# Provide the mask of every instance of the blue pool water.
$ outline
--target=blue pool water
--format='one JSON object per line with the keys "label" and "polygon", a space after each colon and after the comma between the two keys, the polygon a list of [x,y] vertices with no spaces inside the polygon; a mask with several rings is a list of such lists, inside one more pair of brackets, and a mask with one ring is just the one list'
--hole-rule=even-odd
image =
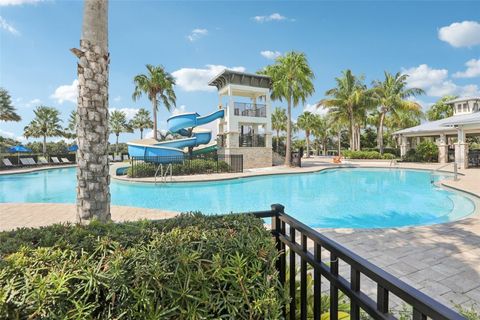
{"label": "blue pool water", "polygon": [[[164,209],[178,211],[201,211],[206,214],[215,213],[242,212],[268,209],[272,203],[280,203],[286,206],[286,212],[312,227],[341,227],[368,228],[434,224],[460,219],[473,213],[475,209],[473,202],[464,195],[437,187],[431,183],[432,173],[427,171],[394,169],[373,169],[343,168],[322,171],[317,173],[265,176],[214,182],[163,184],[139,184],[111,181],[112,204],[117,205]],[[33,173],[0,176],[0,202],[41,202],[74,203],[76,182],[75,168],[41,171]],[[448,175],[433,175],[435,180],[448,178]]]}

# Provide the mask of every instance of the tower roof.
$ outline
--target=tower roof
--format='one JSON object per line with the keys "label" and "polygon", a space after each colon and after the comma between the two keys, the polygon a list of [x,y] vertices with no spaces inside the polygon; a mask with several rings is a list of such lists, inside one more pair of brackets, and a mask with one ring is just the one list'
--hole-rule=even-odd
{"label": "tower roof", "polygon": [[229,84],[235,84],[254,87],[265,88],[271,89],[271,78],[268,76],[256,74],[242,72],[224,69],[221,73],[214,77],[209,83],[210,86],[216,86],[218,90],[219,90]]}

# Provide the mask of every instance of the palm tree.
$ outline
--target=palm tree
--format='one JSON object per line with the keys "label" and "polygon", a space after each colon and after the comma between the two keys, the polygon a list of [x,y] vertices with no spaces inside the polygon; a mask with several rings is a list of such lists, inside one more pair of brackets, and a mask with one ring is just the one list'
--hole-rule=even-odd
{"label": "palm tree", "polygon": [[140,131],[140,138],[143,139],[143,133],[144,129],[149,129],[153,128],[154,124],[152,120],[151,121],[150,112],[144,108],[140,108],[137,112],[134,117],[130,122],[130,127],[133,129],[139,129]]}
{"label": "palm tree", "polygon": [[43,149],[42,149],[44,156],[46,153],[46,143],[47,137],[63,136],[64,134],[62,126],[60,124],[62,120],[60,118],[60,114],[57,109],[45,106],[38,106],[34,111],[35,117],[24,129],[24,136],[27,138],[31,137],[38,138],[43,137]]}
{"label": "palm tree", "polygon": [[176,96],[174,90],[175,81],[174,77],[165,70],[163,66],[154,66],[147,63],[146,67],[148,71],[148,75],[140,74],[134,77],[135,89],[132,97],[135,102],[144,92],[152,103],[153,115],[153,123],[154,139],[157,139],[157,116],[158,104],[161,99],[166,109],[170,111],[171,107],[176,105]]}
{"label": "palm tree", "polygon": [[343,71],[342,76],[335,79],[337,84],[336,87],[326,91],[326,95],[331,97],[321,100],[317,105],[317,107],[324,107],[330,109],[329,112],[335,118],[339,121],[341,120],[345,120],[349,123],[350,149],[359,151],[360,147],[359,141],[360,141],[358,122],[359,114],[364,114],[366,109],[370,108],[373,104],[372,95],[363,82],[363,77],[358,78],[349,70]]}
{"label": "palm tree", "polygon": [[312,129],[312,133],[316,138],[316,140],[320,143],[323,148],[323,154],[325,155],[327,154],[327,150],[328,142],[331,132],[331,127],[330,129],[331,122],[328,116],[323,116],[317,115]]}
{"label": "palm tree", "polygon": [[13,121],[17,122],[21,120],[21,117],[15,112],[16,110],[14,106],[13,106],[11,102],[11,98],[8,92],[4,88],[0,88],[0,121]]}
{"label": "palm tree", "polygon": [[287,117],[286,110],[282,108],[278,107],[276,107],[272,113],[271,119],[272,123],[272,129],[276,131],[276,152],[279,152],[280,131],[286,131],[287,129]]}
{"label": "palm tree", "polygon": [[318,120],[318,116],[310,112],[306,111],[299,116],[297,120],[297,124],[299,128],[305,131],[306,143],[306,150],[307,158],[310,157],[310,137],[311,133],[314,129],[317,124]]}
{"label": "palm tree", "polygon": [[426,116],[429,121],[433,121],[443,119],[448,117],[453,116],[453,109],[451,105],[447,104],[448,101],[458,98],[458,96],[447,95],[436,101],[429,109],[426,113]]}
{"label": "palm tree", "polygon": [[383,144],[383,130],[385,118],[387,114],[394,114],[401,110],[408,110],[416,112],[421,110],[421,106],[416,102],[407,99],[407,98],[419,95],[424,94],[424,90],[417,88],[407,88],[407,81],[408,75],[399,73],[393,75],[385,71],[385,77],[384,81],[374,81],[374,98],[379,108],[379,129],[377,133],[378,147],[381,154],[383,154],[384,145]]}
{"label": "palm tree", "polygon": [[71,139],[75,139],[76,138],[77,118],[77,112],[76,110],[72,110],[69,116],[68,122],[68,126],[64,129],[64,136]]}
{"label": "palm tree", "polygon": [[130,126],[127,121],[125,112],[117,110],[115,110],[110,114],[109,123],[109,128],[110,132],[115,134],[116,138],[115,151],[116,154],[118,151],[118,146],[119,134],[123,132],[133,132],[132,128]]}
{"label": "palm tree", "polygon": [[286,149],[285,165],[291,166],[292,119],[291,114],[292,104],[294,108],[301,103],[306,103],[306,99],[315,92],[313,83],[314,75],[309,65],[305,54],[293,51],[287,53],[283,56],[278,57],[273,65],[270,65],[258,73],[270,76],[272,80],[271,98],[274,100],[287,101],[287,126]]}
{"label": "palm tree", "polygon": [[77,220],[80,224],[95,219],[101,221],[106,221],[111,219],[110,208],[109,172],[108,159],[108,104],[109,55],[108,48],[108,0],[85,0],[82,33],[80,43],[80,49],[75,48],[70,50],[79,58],[77,70],[78,71],[79,91],[77,111],[78,112],[77,137],[78,142],[77,159]]}

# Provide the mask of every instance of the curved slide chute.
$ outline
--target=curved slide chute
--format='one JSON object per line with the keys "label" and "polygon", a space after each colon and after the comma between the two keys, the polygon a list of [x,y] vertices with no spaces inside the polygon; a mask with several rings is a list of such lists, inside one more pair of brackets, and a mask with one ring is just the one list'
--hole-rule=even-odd
{"label": "curved slide chute", "polygon": [[211,139],[211,130],[199,128],[197,127],[224,117],[224,110],[219,110],[205,116],[201,116],[197,113],[185,113],[172,116],[167,119],[168,129],[170,132],[179,134],[187,138],[159,142],[153,139],[144,139],[127,143],[130,156],[142,158],[147,157],[183,157],[185,153],[183,149],[187,147],[196,147],[203,144],[208,144]]}

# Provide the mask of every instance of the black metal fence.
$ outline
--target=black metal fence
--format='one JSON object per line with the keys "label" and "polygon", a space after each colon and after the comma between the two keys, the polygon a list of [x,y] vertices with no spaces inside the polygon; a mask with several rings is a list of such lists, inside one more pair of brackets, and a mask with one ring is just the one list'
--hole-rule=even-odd
{"label": "black metal fence", "polygon": [[242,147],[265,147],[266,145],[266,141],[265,134],[242,134],[244,135],[239,135],[239,146]]}
{"label": "black metal fence", "polygon": [[[337,320],[339,308],[339,291],[343,292],[350,301],[350,319],[357,320],[361,319],[361,311],[374,319],[398,319],[390,311],[390,303],[392,294],[412,307],[411,319],[415,320],[426,319],[445,320],[466,319],[458,313],[436,301],[330,239],[285,213],[282,205],[274,204],[270,211],[254,212],[256,216],[262,218],[272,218],[271,227],[272,234],[275,238],[277,249],[281,254],[276,264],[279,274],[280,281],[288,293],[290,300],[289,305],[284,307],[284,317],[291,319],[307,319],[307,310],[313,309],[313,319],[321,319],[322,299],[322,278],[328,281],[330,320]],[[376,284],[377,290],[376,299],[373,299],[362,290],[361,286],[362,280],[368,278]],[[349,278],[339,273],[339,262],[346,263],[350,270]],[[300,295],[296,296],[297,286],[297,273],[296,262],[300,263]],[[313,269],[313,283],[307,288],[308,265]],[[313,290],[313,299],[308,299],[307,293]],[[313,251],[308,247],[309,243],[313,245]],[[308,304],[313,300],[313,306]],[[289,262],[287,266],[287,254]]]}
{"label": "black metal fence", "polygon": [[480,150],[469,150],[468,157],[468,161],[469,167],[480,167]]}
{"label": "black metal fence", "polygon": [[138,157],[131,157],[131,172],[129,175],[133,177],[140,177],[155,176],[155,173],[161,164],[164,166],[166,171],[168,165],[171,165],[172,175],[187,175],[198,174],[221,173],[236,173],[243,172],[243,155],[227,155],[217,154],[213,155],[209,154],[208,155],[178,156],[160,156]]}
{"label": "black metal fence", "polygon": [[238,116],[259,117],[266,117],[266,105],[264,104],[254,104],[250,103],[234,102],[234,115]]}

